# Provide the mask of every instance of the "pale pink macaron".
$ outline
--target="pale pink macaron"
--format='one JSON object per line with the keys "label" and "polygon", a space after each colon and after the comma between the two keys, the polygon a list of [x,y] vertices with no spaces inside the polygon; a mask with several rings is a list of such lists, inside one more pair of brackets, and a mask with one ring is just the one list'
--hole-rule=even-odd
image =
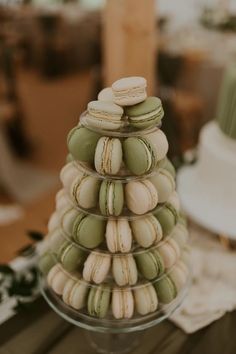
{"label": "pale pink macaron", "polygon": [[134,289],[134,295],[136,311],[140,314],[142,315],[146,315],[149,313],[156,311],[158,306],[158,300],[156,292],[152,284],[148,284],[141,286]]}
{"label": "pale pink macaron", "polygon": [[130,222],[133,233],[133,235],[137,243],[142,247],[147,248],[161,240],[163,236],[161,225],[157,219],[153,215],[149,215],[142,218],[135,219]]}
{"label": "pale pink macaron", "polygon": [[132,255],[128,254],[129,255],[117,255],[113,256],[112,270],[115,282],[120,286],[131,285],[132,285],[136,284],[138,277],[138,273],[136,263]]}
{"label": "pale pink macaron", "polygon": [[86,299],[89,287],[86,283],[75,278],[71,277],[67,282],[64,288],[62,296],[64,302],[68,305],[69,305],[75,309],[78,310],[84,307],[86,303]]}
{"label": "pale pink macaron", "polygon": [[48,274],[47,278],[47,282],[49,286],[53,289],[56,294],[61,295],[63,294],[63,291],[67,281],[70,279],[70,275],[65,271],[62,268],[60,264],[56,264],[56,265],[52,267]]}
{"label": "pale pink macaron", "polygon": [[134,213],[140,215],[144,214],[153,209],[157,206],[158,200],[158,194],[156,189],[152,182],[148,180],[145,180],[141,181],[133,181],[129,182],[126,184],[125,189],[126,203],[129,209],[130,210]]}
{"label": "pale pink macaron", "polygon": [[128,319],[132,317],[134,312],[134,300],[132,292],[130,289],[126,289],[114,288],[112,294],[112,312],[115,318],[118,319]]}
{"label": "pale pink macaron", "polygon": [[170,238],[170,239],[167,240],[158,245],[158,251],[162,258],[163,259],[164,267],[168,269],[169,268],[170,268],[176,263],[180,256],[180,248],[178,244],[175,240]]}
{"label": "pale pink macaron", "polygon": [[175,285],[178,292],[181,290],[187,281],[189,275],[189,271],[187,267],[184,262],[180,261],[178,261],[174,267],[172,269],[170,273],[170,277],[173,281]]}
{"label": "pale pink macaron", "polygon": [[106,234],[105,234],[107,246],[110,252],[114,253],[119,252],[123,253],[128,252],[131,250],[132,242],[132,233],[127,219],[119,219],[115,220],[108,220],[107,223],[106,230]]}
{"label": "pale pink macaron", "polygon": [[109,254],[105,254],[98,252],[93,252],[91,253],[90,253],[87,259],[84,264],[83,274],[83,278],[87,281],[89,282],[93,282],[97,284],[101,284],[104,281],[108,274],[110,269],[111,263],[111,257]]}

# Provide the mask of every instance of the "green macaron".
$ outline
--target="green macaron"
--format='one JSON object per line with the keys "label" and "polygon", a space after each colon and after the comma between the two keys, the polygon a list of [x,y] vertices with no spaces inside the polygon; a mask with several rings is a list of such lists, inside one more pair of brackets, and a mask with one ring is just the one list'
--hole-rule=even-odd
{"label": "green macaron", "polygon": [[178,214],[176,210],[170,203],[166,203],[164,206],[156,209],[153,214],[158,220],[161,225],[163,233],[164,236],[169,235],[173,229],[176,224],[178,220]]}
{"label": "green macaron", "polygon": [[65,241],[63,245],[60,248],[58,252],[58,257],[63,265],[64,269],[70,272],[71,271],[77,270],[84,261],[86,257],[86,253],[82,250],[76,245],[71,242]]}
{"label": "green macaron", "polygon": [[104,240],[105,236],[106,223],[105,220],[89,215],[79,214],[81,215],[78,215],[74,223],[73,228],[73,237],[76,242],[81,245],[87,248],[92,249],[96,247]]}
{"label": "green macaron", "polygon": [[169,276],[166,275],[160,279],[154,284],[159,302],[165,304],[169,303],[174,300],[174,299],[177,295],[177,290],[174,283]]}
{"label": "green macaron", "polygon": [[84,162],[93,163],[94,159],[95,151],[97,143],[100,137],[98,134],[84,127],[79,126],[74,128],[69,132],[67,140],[68,148],[70,153],[72,154],[73,158]]}
{"label": "green macaron", "polygon": [[164,115],[164,113],[161,101],[158,97],[149,97],[144,101],[142,102],[132,106],[127,106],[125,109],[125,113],[128,117],[128,118],[130,125],[138,129],[145,129],[155,124],[159,124],[161,121]]}
{"label": "green macaron", "polygon": [[176,175],[175,167],[173,165],[170,160],[166,157],[165,158],[159,161],[158,163],[158,167],[165,169],[171,174],[174,179],[175,179]]}
{"label": "green macaron", "polygon": [[68,163],[74,161],[74,158],[72,154],[70,152],[68,155],[67,153],[66,159],[66,163]]}
{"label": "green macaron", "polygon": [[135,256],[135,258],[137,265],[138,269],[140,272],[146,279],[151,280],[156,278],[162,274],[163,274],[164,268],[164,264],[161,256],[156,249],[149,251],[140,253]]}
{"label": "green macaron", "polygon": [[57,257],[55,253],[49,252],[47,252],[41,256],[38,263],[38,266],[41,272],[45,275],[49,272],[52,267],[57,263]]}
{"label": "green macaron", "polygon": [[124,203],[124,193],[123,186],[121,182],[115,181],[104,180],[101,185],[100,189],[99,198],[99,204],[100,210],[103,215],[110,216],[119,216],[122,212],[123,207]]}
{"label": "green macaron", "polygon": [[91,316],[99,317],[100,318],[104,318],[106,315],[109,309],[111,294],[110,288],[107,286],[100,286],[96,287],[92,287],[90,290],[88,298],[88,311]]}
{"label": "green macaron", "polygon": [[153,169],[157,164],[157,158],[154,146],[144,137],[130,137],[126,139],[123,143],[124,160],[127,167],[133,175],[142,175]]}

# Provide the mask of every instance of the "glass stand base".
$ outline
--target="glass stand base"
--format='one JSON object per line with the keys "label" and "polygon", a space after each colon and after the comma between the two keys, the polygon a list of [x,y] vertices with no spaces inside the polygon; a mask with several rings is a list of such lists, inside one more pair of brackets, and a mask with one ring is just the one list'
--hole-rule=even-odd
{"label": "glass stand base", "polygon": [[143,333],[138,332],[128,333],[121,333],[117,334],[107,333],[106,334],[97,332],[86,331],[87,340],[90,345],[97,353],[108,354],[124,354],[129,353],[136,348],[139,344]]}

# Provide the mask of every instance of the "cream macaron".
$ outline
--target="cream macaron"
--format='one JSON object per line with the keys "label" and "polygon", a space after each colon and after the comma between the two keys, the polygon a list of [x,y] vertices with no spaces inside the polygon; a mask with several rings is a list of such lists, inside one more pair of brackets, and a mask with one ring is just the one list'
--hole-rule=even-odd
{"label": "cream macaron", "polygon": [[61,169],[60,174],[60,179],[63,185],[63,186],[66,190],[70,190],[70,187],[72,183],[75,179],[80,177],[82,180],[82,178],[84,174],[76,165],[74,161],[68,163]]}
{"label": "cream macaron", "polygon": [[56,294],[61,295],[63,294],[63,291],[66,283],[70,277],[68,273],[64,270],[63,269],[60,264],[55,264],[50,270],[47,276],[47,282],[49,286],[53,289]]}
{"label": "cream macaron", "polygon": [[123,78],[118,80],[112,84],[112,89],[114,97],[114,102],[119,105],[124,106],[128,106],[136,104],[145,100],[147,96],[146,89],[147,84],[146,80],[142,77],[137,77],[133,76],[135,77],[129,77]]}
{"label": "cream macaron", "polygon": [[158,199],[160,203],[163,203],[167,201],[175,190],[175,181],[171,174],[168,171],[164,169],[159,169],[157,173],[156,173],[148,179],[153,183],[154,187],[155,186],[158,193]]}
{"label": "cream macaron", "polygon": [[75,278],[71,277],[66,283],[62,294],[62,298],[65,303],[70,306],[77,310],[81,309],[86,305],[86,301],[89,287],[88,286],[84,281],[81,281]]}
{"label": "cream macaron", "polygon": [[112,271],[115,282],[120,286],[131,285],[137,284],[136,283],[138,279],[138,275],[136,263],[132,255],[128,254],[129,255],[124,255],[120,256],[120,255],[113,256]]}
{"label": "cream macaron", "polygon": [[106,234],[105,234],[107,246],[110,252],[114,253],[118,252],[125,253],[130,251],[132,246],[132,232],[129,223],[127,219],[119,219],[115,220],[108,220],[107,223],[106,230]]}
{"label": "cream macaron", "polygon": [[180,256],[180,248],[178,244],[174,239],[170,238],[169,239],[163,242],[159,245],[158,246],[158,251],[162,258],[164,265],[164,266],[166,269],[170,268],[176,263]]}
{"label": "cream macaron", "polygon": [[134,312],[134,298],[131,290],[130,289],[126,289],[114,288],[112,292],[112,310],[113,316],[117,319],[128,319],[132,317]]}
{"label": "cream macaron", "polygon": [[146,315],[153,312],[157,310],[158,304],[158,300],[157,295],[155,289],[152,284],[146,284],[143,286],[141,286],[134,289],[135,308],[140,315]]}
{"label": "cream macaron", "polygon": [[97,252],[91,252],[88,257],[84,264],[83,273],[83,277],[86,281],[91,282],[93,282],[97,284],[101,284],[104,281],[108,274],[110,269],[111,263],[111,257],[109,254],[105,254]]}
{"label": "cream macaron", "polygon": [[121,119],[123,115],[123,108],[110,101],[103,101],[100,100],[96,101],[92,101],[88,103],[86,117],[85,115],[86,122],[89,126],[100,129],[105,130],[111,130],[109,131],[120,129],[124,123]]}
{"label": "cream macaron", "polygon": [[98,100],[101,101],[109,102],[113,102],[114,98],[113,91],[111,87],[107,87],[103,89],[99,92],[98,96]]}
{"label": "cream macaron", "polygon": [[140,215],[144,214],[153,209],[157,206],[158,200],[158,194],[156,189],[152,182],[148,180],[143,180],[141,181],[131,181],[126,184],[125,189],[126,203],[128,207],[129,210],[136,214]]}
{"label": "cream macaron", "polygon": [[56,195],[55,199],[56,205],[56,210],[63,210],[63,209],[68,207],[69,204],[70,206],[70,200],[69,202],[68,194],[67,194],[65,189],[64,188],[60,190],[59,190]]}
{"label": "cream macaron", "polygon": [[105,137],[101,137],[99,140],[96,148],[94,161],[95,167],[98,173],[103,174],[116,175],[119,171],[121,167],[122,161],[122,146],[120,140],[116,138]]}
{"label": "cream macaron", "polygon": [[100,185],[100,181],[98,178],[88,175],[84,176],[81,180],[81,178],[75,179],[72,185],[71,186],[71,191],[70,191],[72,199],[77,205],[84,209],[88,209],[92,208],[96,206],[98,202],[98,198]]}
{"label": "cream macaron", "polygon": [[176,191],[173,191],[171,195],[169,197],[167,201],[170,204],[178,211],[176,212],[180,212],[180,202],[178,194]]}
{"label": "cream macaron", "polygon": [[154,244],[159,242],[162,239],[163,235],[162,229],[160,224],[158,220],[152,215],[148,215],[148,216],[141,218],[135,219],[130,222],[134,238],[138,244],[142,247],[147,248]]}

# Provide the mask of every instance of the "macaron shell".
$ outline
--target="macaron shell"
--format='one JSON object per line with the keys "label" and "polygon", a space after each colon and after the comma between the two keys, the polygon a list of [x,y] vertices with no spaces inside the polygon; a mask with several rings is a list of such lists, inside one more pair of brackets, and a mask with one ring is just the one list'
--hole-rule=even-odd
{"label": "macaron shell", "polygon": [[114,97],[113,101],[118,104],[123,106],[127,106],[136,104],[145,100],[147,96],[146,90],[146,86],[147,84],[145,79],[141,77],[126,77],[128,78],[123,78],[119,80],[118,80],[112,84],[112,88]]}
{"label": "macaron shell", "polygon": [[170,234],[175,226],[177,222],[177,216],[178,218],[177,212],[172,205],[168,204],[164,204],[166,205],[162,207],[161,208],[154,211],[154,214],[160,223],[163,231],[163,235],[165,236]]}
{"label": "macaron shell", "polygon": [[106,232],[106,238],[107,246],[110,252],[114,253],[117,252],[125,253],[130,251],[132,244],[132,234],[131,229],[129,225],[129,222],[125,219],[119,219],[117,220],[109,220],[107,221]]}
{"label": "macaron shell", "polygon": [[86,299],[88,291],[88,285],[83,282],[77,281],[79,282],[76,282],[71,292],[70,299],[69,298],[70,306],[77,310],[82,309],[86,304]]}
{"label": "macaron shell", "polygon": [[134,175],[142,175],[148,172],[152,165],[152,155],[145,143],[144,144],[143,140],[136,137],[128,137],[123,143],[124,160],[127,167]]}
{"label": "macaron shell", "polygon": [[171,174],[167,171],[163,169],[159,169],[157,173],[155,174],[149,179],[155,187],[158,193],[158,198],[160,203],[163,203],[167,201],[171,196],[175,189],[175,182]]}
{"label": "macaron shell", "polygon": [[132,255],[126,255],[122,256],[116,256],[113,258],[112,269],[114,279],[119,286],[129,285],[133,285],[136,283],[138,278],[138,274],[136,264],[134,259]]}
{"label": "macaron shell", "polygon": [[158,130],[151,133],[145,135],[144,138],[148,140],[152,145],[154,148],[156,153],[157,161],[159,161],[163,159],[166,155],[168,151],[169,145],[165,134],[159,129]]}
{"label": "macaron shell", "polygon": [[138,254],[135,256],[137,265],[140,272],[146,279],[151,280],[156,278],[163,273],[164,268],[164,264],[161,256],[158,252],[157,250],[152,250],[154,251],[145,252]]}
{"label": "macaron shell", "polygon": [[153,244],[158,242],[162,239],[163,235],[161,226],[157,219],[152,215],[142,218],[131,221],[131,226],[133,233],[135,239],[140,246],[146,248],[150,247]]}
{"label": "macaron shell", "polygon": [[146,315],[149,313],[156,311],[158,306],[158,301],[155,289],[154,289],[153,285],[149,284],[149,285],[144,286],[134,289],[134,292],[135,304],[137,312],[142,315]]}
{"label": "macaron shell", "polygon": [[44,275],[48,274],[50,270],[57,262],[57,260],[56,255],[49,252],[48,252],[41,256],[39,260],[38,266],[40,270]]}
{"label": "macaron shell", "polygon": [[61,263],[62,261],[63,268],[70,272],[75,270],[83,263],[85,256],[84,252],[78,247],[74,244],[71,243],[70,245],[69,243],[61,253]]}
{"label": "macaron shell", "polygon": [[158,202],[158,196],[157,191],[154,186],[150,181],[146,180],[142,181],[132,181],[127,183],[125,187],[126,202],[129,209],[130,210],[134,213],[140,215],[144,214],[151,210],[155,208]]}
{"label": "macaron shell", "polygon": [[90,315],[95,316],[100,318],[104,318],[105,317],[107,313],[109,308],[110,302],[111,293],[109,288],[107,287],[100,286],[98,287],[94,287],[90,289],[88,300],[88,311]]}
{"label": "macaron shell", "polygon": [[92,208],[96,206],[98,201],[98,197],[100,185],[100,181],[96,178],[91,176],[87,176],[82,179],[80,183],[73,186],[73,196],[77,203],[81,208],[88,209]]}
{"label": "macaron shell", "polygon": [[60,248],[63,243],[64,243],[65,239],[64,235],[61,229],[62,228],[58,228],[46,236],[45,240],[47,243],[49,249],[54,251],[55,253]]}
{"label": "macaron shell", "polygon": [[69,278],[65,285],[64,289],[63,290],[62,298],[65,304],[70,305],[70,298],[72,290],[76,282],[75,279]]}
{"label": "macaron shell", "polygon": [[72,129],[68,136],[68,148],[73,157],[78,160],[86,162],[93,163],[96,146],[98,141],[100,137],[99,134],[96,133],[83,127],[77,127]]}
{"label": "macaron shell", "polygon": [[[50,275],[49,277],[50,272],[49,271],[48,278],[48,283],[54,291],[56,294],[60,295],[64,294],[63,293],[64,288],[69,276],[68,275],[68,274],[61,270],[60,270],[56,272],[57,273],[53,275],[55,276]],[[50,278],[50,282],[49,280]]]}
{"label": "macaron shell", "polygon": [[64,232],[70,237],[71,237],[73,230],[73,225],[79,213],[75,208],[69,208],[61,217],[61,226]]}
{"label": "macaron shell", "polygon": [[113,92],[111,87],[106,87],[108,88],[105,88],[99,92],[98,96],[98,100],[102,101],[113,102],[114,96],[113,97]]}
{"label": "macaron shell", "polygon": [[111,257],[108,255],[104,255],[97,253],[90,253],[87,259],[84,264],[83,274],[83,278],[87,281],[90,282],[92,281],[97,284],[101,284],[105,279],[110,269],[111,263]]}
{"label": "macaron shell", "polygon": [[123,318],[128,319],[132,317],[133,316],[134,308],[134,300],[133,295],[131,290],[125,289],[114,288],[112,294],[112,310],[113,314],[116,319],[121,319]]}
{"label": "macaron shell", "polygon": [[104,239],[105,235],[105,221],[101,219],[99,219],[91,215],[87,215],[87,216],[83,218],[77,226],[73,230],[74,239],[81,245],[84,247],[89,248],[89,249],[97,247]]}
{"label": "macaron shell", "polygon": [[171,174],[174,179],[176,178],[176,173],[175,168],[171,162],[167,157],[164,157],[163,159],[159,161],[158,166],[161,168],[165,169]]}
{"label": "macaron shell", "polygon": [[98,172],[102,174],[109,174],[114,175],[118,173],[120,169],[122,162],[122,146],[120,140],[115,138],[102,137],[98,142],[95,153],[95,167],[97,171]]}
{"label": "macaron shell", "polygon": [[156,97],[146,97],[148,98],[144,101],[133,106],[129,106],[125,108],[125,112],[128,117],[130,124],[131,125],[135,127],[140,129],[144,129],[155,124],[160,123],[164,115],[164,113],[160,99]]}
{"label": "macaron shell", "polygon": [[187,280],[187,275],[183,269],[177,263],[176,266],[172,269],[170,273],[170,277],[174,283],[176,288],[178,292],[182,289],[185,284]]}
{"label": "macaron shell", "polygon": [[177,290],[172,280],[167,276],[165,276],[160,279],[154,284],[157,294],[160,303],[167,304],[174,300],[177,294]]}
{"label": "macaron shell", "polygon": [[121,214],[123,208],[124,202],[124,195],[123,186],[121,182],[115,182],[103,181],[101,185],[100,191],[99,194],[99,202],[100,210],[103,215],[118,216]]}
{"label": "macaron shell", "polygon": [[62,189],[58,191],[55,198],[56,206],[56,210],[62,210],[66,208],[68,208],[69,204],[68,196],[65,190],[66,189]]}
{"label": "macaron shell", "polygon": [[119,106],[112,102],[106,101],[96,100],[98,101],[92,101],[88,103],[88,108],[87,106],[88,112],[89,114],[97,118],[105,119],[107,120],[114,121],[121,120],[121,118],[124,112],[122,107]]}
{"label": "macaron shell", "polygon": [[163,259],[164,267],[167,268],[167,269],[172,267],[176,262],[180,255],[180,252],[179,247],[175,241],[173,240],[169,240],[159,245],[158,250],[158,251],[162,258]]}

